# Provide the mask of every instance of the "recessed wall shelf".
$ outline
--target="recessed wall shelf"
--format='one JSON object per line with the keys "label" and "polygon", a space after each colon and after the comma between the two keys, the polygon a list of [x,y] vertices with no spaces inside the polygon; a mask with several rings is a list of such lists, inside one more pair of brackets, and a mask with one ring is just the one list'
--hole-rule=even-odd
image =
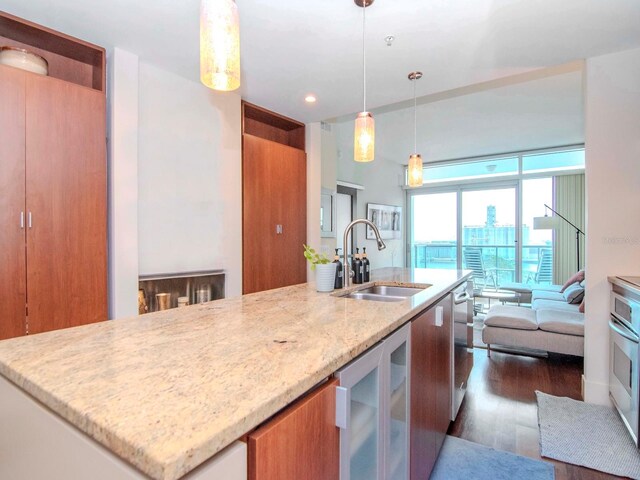
{"label": "recessed wall shelf", "polygon": [[243,116],[243,133],[253,135],[268,140],[293,147],[301,150],[305,150],[305,125],[300,122],[267,110],[261,107],[246,102],[242,102]]}
{"label": "recessed wall shelf", "polygon": [[105,49],[92,44],[14,16],[0,10],[0,46],[8,46],[22,48],[41,56],[47,60],[49,68],[49,76],[55,78],[104,92],[106,86],[105,77],[106,67],[105,69],[106,58]]}

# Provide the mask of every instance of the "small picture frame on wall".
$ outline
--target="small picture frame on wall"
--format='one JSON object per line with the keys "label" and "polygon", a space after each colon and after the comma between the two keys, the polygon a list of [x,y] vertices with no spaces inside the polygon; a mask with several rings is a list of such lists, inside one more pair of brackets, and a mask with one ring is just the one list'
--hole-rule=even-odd
{"label": "small picture frame on wall", "polygon": [[[381,238],[385,240],[390,239],[401,239],[401,233],[402,211],[402,206],[397,206],[369,203],[367,205],[367,219],[377,226],[380,232]],[[367,225],[366,234],[366,238],[372,240],[376,238],[372,228]]]}

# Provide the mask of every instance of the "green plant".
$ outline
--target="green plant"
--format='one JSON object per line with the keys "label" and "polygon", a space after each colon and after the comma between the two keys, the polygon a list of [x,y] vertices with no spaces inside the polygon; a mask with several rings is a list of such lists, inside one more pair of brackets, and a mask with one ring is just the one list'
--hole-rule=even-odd
{"label": "green plant", "polygon": [[311,264],[311,270],[315,270],[315,266],[318,264],[330,264],[330,259],[326,255],[317,253],[314,249],[307,245],[303,244],[304,250],[304,256]]}

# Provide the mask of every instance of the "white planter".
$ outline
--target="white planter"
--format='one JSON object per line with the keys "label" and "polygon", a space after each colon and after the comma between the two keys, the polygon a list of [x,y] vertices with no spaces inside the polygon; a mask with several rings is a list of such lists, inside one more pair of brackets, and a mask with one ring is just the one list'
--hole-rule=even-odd
{"label": "white planter", "polygon": [[330,292],[334,290],[336,268],[337,264],[335,263],[330,263],[328,264],[318,264],[315,266],[316,278],[316,288],[318,292]]}

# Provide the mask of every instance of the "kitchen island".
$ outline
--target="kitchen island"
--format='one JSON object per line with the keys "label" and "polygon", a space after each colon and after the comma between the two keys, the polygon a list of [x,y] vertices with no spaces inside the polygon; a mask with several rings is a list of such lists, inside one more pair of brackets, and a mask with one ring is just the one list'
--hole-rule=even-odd
{"label": "kitchen island", "polygon": [[[256,427],[465,281],[470,271],[387,268],[373,271],[373,282],[429,287],[404,301],[389,303],[355,300],[316,292],[314,284],[304,284],[135,317],[8,340],[0,342],[0,374],[77,429],[149,477],[174,480],[183,476]],[[12,415],[5,407],[0,397],[0,415]]]}

